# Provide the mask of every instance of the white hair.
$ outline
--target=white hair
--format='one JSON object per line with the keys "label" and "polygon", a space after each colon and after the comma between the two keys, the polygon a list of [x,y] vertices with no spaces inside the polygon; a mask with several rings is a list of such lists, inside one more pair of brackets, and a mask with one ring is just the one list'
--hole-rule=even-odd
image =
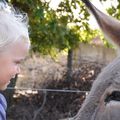
{"label": "white hair", "polygon": [[23,39],[27,42],[30,43],[28,31],[28,19],[27,14],[23,13],[21,13],[17,11],[11,6],[6,3],[7,2],[2,1],[1,3],[0,1],[0,51],[2,51],[9,47],[8,46],[16,41]]}

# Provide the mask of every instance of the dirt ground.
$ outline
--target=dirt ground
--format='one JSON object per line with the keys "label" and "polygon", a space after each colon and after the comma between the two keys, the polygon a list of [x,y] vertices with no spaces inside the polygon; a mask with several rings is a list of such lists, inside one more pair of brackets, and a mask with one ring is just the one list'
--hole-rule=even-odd
{"label": "dirt ground", "polygon": [[[22,90],[16,90],[13,97],[12,98],[10,105],[7,111],[7,120],[59,120],[60,118],[64,118],[74,116],[80,108],[83,101],[84,100],[87,93],[85,92],[75,92],[71,93],[67,92],[60,92],[46,91],[28,90],[30,91]],[[43,85],[45,84],[45,88],[48,89],[53,89],[72,90],[76,90],[89,91],[93,82],[100,72],[103,67],[101,64],[93,62],[82,62],[78,67],[77,69],[74,69],[71,81],[67,81],[65,75],[66,77],[65,73],[62,78],[63,79],[57,80],[50,80],[41,85]]]}

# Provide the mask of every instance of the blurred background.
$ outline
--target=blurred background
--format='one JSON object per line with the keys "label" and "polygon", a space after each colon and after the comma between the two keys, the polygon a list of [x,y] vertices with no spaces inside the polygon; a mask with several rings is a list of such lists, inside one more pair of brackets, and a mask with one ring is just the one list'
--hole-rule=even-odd
{"label": "blurred background", "polygon": [[[90,15],[81,0],[8,0],[12,5],[21,11],[28,13],[29,21],[29,28],[30,38],[32,46],[29,54],[21,66],[21,74],[17,76],[3,93],[6,97],[8,104],[7,116],[7,120],[58,120],[62,118],[74,116],[80,108],[82,103],[89,91],[93,82],[104,67],[109,63],[117,56],[117,52],[115,46],[113,46],[105,39],[92,15]],[[120,19],[120,0],[91,0],[92,3],[98,8],[105,13],[116,18],[116,19]]]}

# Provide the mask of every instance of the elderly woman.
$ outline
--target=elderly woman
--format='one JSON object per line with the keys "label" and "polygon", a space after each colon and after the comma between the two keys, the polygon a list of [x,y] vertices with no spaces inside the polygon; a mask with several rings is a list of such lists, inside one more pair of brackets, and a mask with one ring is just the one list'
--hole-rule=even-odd
{"label": "elderly woman", "polygon": [[[5,2],[4,1],[0,1],[0,90],[5,90],[7,86],[10,82],[11,78],[14,78],[15,75],[20,73],[20,67],[19,65],[23,59],[24,59],[28,52],[30,47],[30,42],[28,33],[27,20],[25,14],[23,15],[19,13],[19,14],[16,13],[14,9]],[[3,95],[1,93],[0,96],[0,120],[6,120],[6,113],[5,111],[7,106],[6,101]]]}

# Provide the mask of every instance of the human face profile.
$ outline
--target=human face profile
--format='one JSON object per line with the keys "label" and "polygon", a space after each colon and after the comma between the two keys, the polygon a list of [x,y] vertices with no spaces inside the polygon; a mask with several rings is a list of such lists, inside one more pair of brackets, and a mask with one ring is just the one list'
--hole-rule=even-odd
{"label": "human face profile", "polygon": [[24,42],[25,41],[20,40],[22,41],[17,41],[10,46],[7,50],[4,51],[6,52],[1,52],[0,55],[0,90],[3,90],[7,88],[7,87],[10,82],[11,78],[13,78],[15,75],[20,73],[20,65],[21,63],[25,58],[29,50],[29,44]]}

